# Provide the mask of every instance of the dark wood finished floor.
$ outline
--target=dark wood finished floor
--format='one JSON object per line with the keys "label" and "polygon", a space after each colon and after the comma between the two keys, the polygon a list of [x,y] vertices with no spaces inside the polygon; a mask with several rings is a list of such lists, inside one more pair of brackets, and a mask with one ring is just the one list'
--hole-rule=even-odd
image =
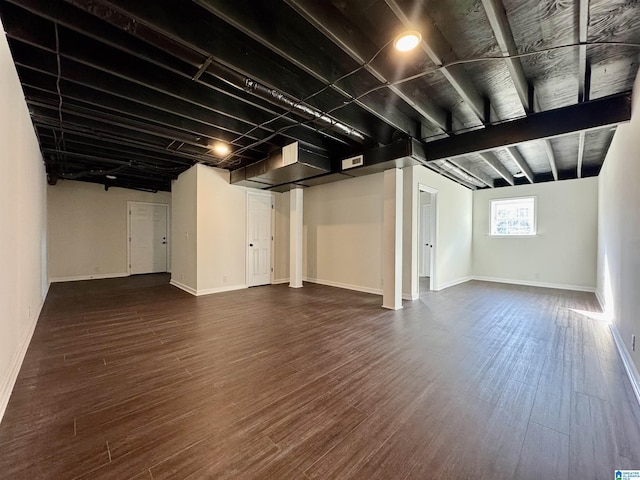
{"label": "dark wood finished floor", "polygon": [[381,297],[314,285],[295,290],[281,284],[196,298],[168,285],[165,274],[53,285],[0,429],[0,477],[4,479],[360,479],[610,479],[615,469],[640,469],[640,412],[616,352],[608,326],[578,311],[598,311],[593,294],[472,282],[436,293],[430,292],[396,312],[380,309]]}

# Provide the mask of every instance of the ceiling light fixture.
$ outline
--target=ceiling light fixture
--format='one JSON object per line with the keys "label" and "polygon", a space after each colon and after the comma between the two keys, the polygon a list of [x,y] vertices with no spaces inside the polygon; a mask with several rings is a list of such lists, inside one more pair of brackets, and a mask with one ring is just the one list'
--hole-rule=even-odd
{"label": "ceiling light fixture", "polygon": [[215,154],[219,156],[223,156],[227,155],[230,151],[230,150],[229,146],[223,143],[217,143],[213,146],[213,150]]}
{"label": "ceiling light fixture", "polygon": [[420,42],[422,38],[421,34],[415,30],[411,30],[402,33],[396,37],[393,44],[395,48],[399,51],[404,52],[409,51],[415,48]]}
{"label": "ceiling light fixture", "polygon": [[516,178],[520,178],[525,177],[525,174],[521,171],[515,173],[512,175]]}
{"label": "ceiling light fixture", "polygon": [[106,178],[110,180],[116,180],[117,178],[117,176],[108,174],[107,176],[106,174]]}

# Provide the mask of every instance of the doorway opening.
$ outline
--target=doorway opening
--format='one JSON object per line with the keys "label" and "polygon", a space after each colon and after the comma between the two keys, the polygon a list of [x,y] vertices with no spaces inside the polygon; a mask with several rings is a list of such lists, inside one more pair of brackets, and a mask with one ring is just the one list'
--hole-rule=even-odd
{"label": "doorway opening", "polygon": [[418,234],[418,262],[417,275],[418,289],[420,296],[425,292],[435,290],[435,265],[437,214],[437,190],[431,188],[423,185],[419,185],[417,212]]}

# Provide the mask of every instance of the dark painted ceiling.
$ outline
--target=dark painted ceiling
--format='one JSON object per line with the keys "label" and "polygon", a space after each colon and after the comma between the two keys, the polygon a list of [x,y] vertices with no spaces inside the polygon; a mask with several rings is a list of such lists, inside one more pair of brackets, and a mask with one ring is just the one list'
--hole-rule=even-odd
{"label": "dark painted ceiling", "polygon": [[[263,0],[152,0],[0,0],[0,14],[45,159],[50,182],[65,178],[139,189],[170,190],[170,181],[196,162],[236,170],[264,159],[295,140],[303,151],[330,159],[334,173],[339,172],[341,159],[412,137],[422,145],[421,162],[471,189],[597,175],[617,124],[629,116],[629,95],[637,70],[640,39],[640,3],[636,0]],[[391,46],[395,36],[408,27],[422,32],[422,42],[413,52],[399,53]],[[231,154],[216,154],[212,148],[219,141],[231,146]]]}

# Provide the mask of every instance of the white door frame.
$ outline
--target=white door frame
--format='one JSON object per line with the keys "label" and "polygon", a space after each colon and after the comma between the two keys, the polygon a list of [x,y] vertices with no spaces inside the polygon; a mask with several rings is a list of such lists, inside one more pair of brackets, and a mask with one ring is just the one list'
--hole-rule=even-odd
{"label": "white door frame", "polygon": [[249,285],[250,268],[249,247],[249,195],[261,196],[270,198],[270,203],[271,207],[270,218],[271,238],[270,243],[270,284],[273,284],[274,278],[274,226],[275,222],[274,209],[274,202],[273,193],[267,191],[251,189],[247,188],[246,193],[246,221],[245,244],[245,286]]}
{"label": "white door frame", "polygon": [[[438,228],[438,190],[423,184],[419,183],[417,194],[417,206],[413,220],[417,222],[417,227],[418,238],[415,244],[419,246],[421,214],[420,192],[425,192],[431,194],[431,216],[430,221],[431,225],[430,232],[431,241],[430,256],[430,264],[429,275],[430,279],[429,290],[435,291],[437,283],[436,279],[437,275],[436,261],[437,257],[437,250],[439,241]],[[419,250],[418,255],[413,260],[418,267],[415,270],[415,277],[413,281],[417,285],[419,294]]]}
{"label": "white door frame", "polygon": [[156,202],[145,202],[127,201],[126,209],[127,229],[127,274],[131,276],[131,224],[130,226],[131,218],[130,214],[132,205],[155,205],[167,207],[167,245],[166,256],[167,272],[171,273],[171,257],[170,253],[171,247],[170,239],[171,225],[171,210],[169,204]]}

